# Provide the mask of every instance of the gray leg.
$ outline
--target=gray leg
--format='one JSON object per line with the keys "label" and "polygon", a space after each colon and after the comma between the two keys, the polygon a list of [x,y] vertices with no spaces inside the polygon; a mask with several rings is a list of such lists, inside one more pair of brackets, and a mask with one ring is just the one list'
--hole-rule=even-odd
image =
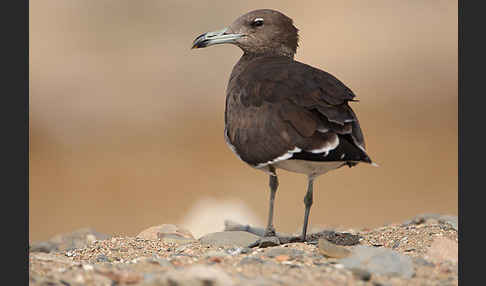
{"label": "gray leg", "polygon": [[275,168],[272,166],[270,166],[270,171],[274,174],[269,176],[270,195],[269,212],[267,225],[264,236],[266,237],[275,236],[276,234],[275,229],[273,225],[273,220],[274,202],[276,193],[278,186],[278,179],[275,172]]}
{"label": "gray leg", "polygon": [[304,241],[306,240],[308,221],[310,210],[311,207],[313,203],[313,183],[314,177],[310,176],[308,178],[308,187],[307,192],[304,198],[305,210],[304,222],[301,239]]}

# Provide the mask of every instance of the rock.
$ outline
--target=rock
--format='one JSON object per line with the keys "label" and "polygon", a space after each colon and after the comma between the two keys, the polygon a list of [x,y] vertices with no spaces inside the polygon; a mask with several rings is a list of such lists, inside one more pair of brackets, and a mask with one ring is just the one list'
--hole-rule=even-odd
{"label": "rock", "polygon": [[359,279],[365,281],[369,281],[371,278],[371,273],[368,271],[364,269],[358,268],[354,268],[350,270],[353,274],[355,276]]}
{"label": "rock", "polygon": [[399,276],[406,278],[411,278],[414,274],[413,266],[411,258],[396,251],[384,248],[376,248],[364,246],[357,246],[352,251],[350,256],[340,259],[338,262],[348,269],[353,270],[359,269],[367,271],[373,274]]}
{"label": "rock", "polygon": [[254,234],[242,231],[225,231],[223,232],[217,232],[208,234],[203,236],[198,240],[204,245],[210,245],[218,247],[222,247],[226,246],[233,247],[245,247],[252,243],[256,242],[260,237]]}
{"label": "rock", "polygon": [[458,243],[450,239],[442,237],[443,238],[438,238],[434,240],[432,244],[428,249],[425,257],[432,262],[437,263],[448,261],[454,263],[458,263]]}
{"label": "rock", "polygon": [[151,282],[142,284],[143,285],[159,285],[170,286],[174,285],[181,286],[204,286],[208,285],[215,286],[229,286],[234,285],[234,283],[230,276],[220,268],[216,266],[195,265],[180,269],[170,270],[164,275]]}
{"label": "rock", "polygon": [[224,257],[229,255],[229,254],[223,251],[213,250],[209,251],[204,255],[207,257]]}
{"label": "rock", "polygon": [[82,228],[69,233],[60,234],[56,235],[47,241],[45,242],[37,242],[32,244],[30,251],[35,252],[50,252],[59,251],[63,252],[69,250],[85,247],[96,240],[104,240],[110,238],[110,236],[105,234],[100,233],[90,228]]}
{"label": "rock", "polygon": [[238,263],[241,265],[256,264],[260,264],[264,263],[264,260],[260,259],[260,258],[248,256],[249,257],[245,257]]}
{"label": "rock", "polygon": [[292,258],[288,255],[282,254],[283,255],[279,255],[275,257],[276,260],[280,262],[287,261],[291,259]]}
{"label": "rock", "polygon": [[336,245],[323,238],[320,238],[318,244],[318,248],[320,253],[327,257],[342,258],[349,256],[352,252],[350,250],[341,246]]}
{"label": "rock", "polygon": [[117,285],[120,284],[132,284],[140,282],[143,278],[143,277],[140,273],[132,272],[134,271],[114,270],[96,270],[97,273],[109,278],[110,279]]}
{"label": "rock", "polygon": [[415,257],[412,259],[415,264],[421,266],[433,267],[435,264],[421,257]]}
{"label": "rock", "polygon": [[49,262],[54,262],[60,264],[64,264],[69,265],[74,264],[72,260],[63,256],[58,255],[60,254],[46,253],[33,253],[29,255],[31,259],[40,261]]}
{"label": "rock", "polygon": [[139,238],[149,240],[156,240],[160,239],[169,242],[173,242],[178,243],[183,242],[191,242],[195,240],[193,236],[190,231],[186,229],[176,225],[170,224],[161,224],[163,225],[155,226],[151,227],[140,232],[136,237]]}
{"label": "rock", "polygon": [[39,242],[33,243],[30,247],[30,252],[42,252],[47,253],[55,251],[59,250],[58,249],[57,245],[51,242],[47,241],[43,242]]}
{"label": "rock", "polygon": [[254,242],[249,245],[248,246],[252,248],[255,247],[264,248],[278,246],[282,243],[280,239],[277,237],[261,237],[261,238]]}
{"label": "rock", "polygon": [[101,254],[97,256],[96,259],[97,262],[111,262],[111,261],[106,255],[102,254]]}
{"label": "rock", "polygon": [[403,224],[406,225],[417,224],[428,223],[433,222],[444,223],[448,224],[457,231],[458,231],[458,216],[448,215],[433,214],[427,213],[425,214],[421,214],[416,216],[411,219],[404,222]]}
{"label": "rock", "polygon": [[304,255],[304,251],[288,247],[275,247],[267,249],[264,253],[264,257],[275,258],[284,256],[288,256],[290,260],[291,259],[295,259]]}
{"label": "rock", "polygon": [[263,228],[257,227],[253,227],[249,225],[244,225],[234,221],[230,220],[225,220],[224,223],[224,227],[225,225],[224,231],[243,231],[247,232],[263,237],[265,233],[265,229]]}
{"label": "rock", "polygon": [[444,215],[439,218],[439,222],[448,224],[457,231],[458,231],[458,217],[456,216],[446,215]]}

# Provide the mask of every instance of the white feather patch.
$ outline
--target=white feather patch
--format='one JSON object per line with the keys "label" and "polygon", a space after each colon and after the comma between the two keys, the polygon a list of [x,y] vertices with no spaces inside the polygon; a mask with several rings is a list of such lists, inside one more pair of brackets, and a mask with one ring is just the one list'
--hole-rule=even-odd
{"label": "white feather patch", "polygon": [[243,161],[239,154],[237,153],[236,149],[231,143],[228,136],[226,128],[225,127],[224,134],[225,141],[228,146],[232,151],[235,155],[236,154],[239,159]]}
{"label": "white feather patch", "polygon": [[329,131],[329,128],[324,127],[322,126],[318,126],[317,129],[318,132],[325,133]]}
{"label": "white feather patch", "polygon": [[286,160],[292,157],[293,155],[293,153],[297,153],[303,150],[297,147],[294,147],[294,149],[288,151],[282,155],[270,161],[263,163],[258,164],[256,167],[257,168],[261,168],[274,163],[281,161]]}
{"label": "white feather patch", "polygon": [[321,148],[312,150],[309,150],[309,152],[317,154],[318,153],[324,153],[324,156],[327,156],[331,150],[335,149],[339,144],[339,140],[338,136],[335,136],[335,140],[330,142],[326,142]]}

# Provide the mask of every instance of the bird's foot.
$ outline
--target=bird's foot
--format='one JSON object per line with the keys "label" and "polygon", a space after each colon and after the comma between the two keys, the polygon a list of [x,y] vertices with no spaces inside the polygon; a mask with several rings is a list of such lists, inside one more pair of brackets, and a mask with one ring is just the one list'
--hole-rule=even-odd
{"label": "bird's foot", "polygon": [[274,236],[262,237],[262,238],[253,243],[248,246],[250,248],[256,247],[260,248],[264,248],[274,246],[282,245],[290,243],[301,242],[305,242],[305,240],[303,240],[301,236],[278,236]]}
{"label": "bird's foot", "polygon": [[277,246],[281,244],[280,239],[278,236],[266,236],[259,239],[247,246],[250,248],[256,247],[260,248],[264,248],[273,246]]}
{"label": "bird's foot", "polygon": [[272,226],[266,228],[264,233],[264,237],[276,237],[276,232],[274,227]]}

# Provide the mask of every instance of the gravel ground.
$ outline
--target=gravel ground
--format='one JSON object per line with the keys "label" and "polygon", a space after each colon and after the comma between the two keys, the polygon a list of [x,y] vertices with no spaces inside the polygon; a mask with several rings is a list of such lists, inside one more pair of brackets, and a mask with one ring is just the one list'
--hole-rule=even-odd
{"label": "gravel ground", "polygon": [[[29,263],[30,285],[245,285],[458,285],[458,252],[457,216],[429,215],[418,216],[406,222],[388,225],[375,229],[345,230],[349,234],[358,235],[359,239],[354,245],[347,246],[337,245],[324,237],[311,243],[291,243],[263,248],[249,248],[244,245],[253,239],[258,239],[257,234],[238,235],[234,230],[210,234],[211,239],[194,239],[189,231],[173,225],[165,225],[154,227],[142,232],[137,237],[107,236],[90,229],[79,230],[69,234],[60,235],[46,242],[35,243],[30,246]],[[239,237],[245,238],[238,242]]]}

